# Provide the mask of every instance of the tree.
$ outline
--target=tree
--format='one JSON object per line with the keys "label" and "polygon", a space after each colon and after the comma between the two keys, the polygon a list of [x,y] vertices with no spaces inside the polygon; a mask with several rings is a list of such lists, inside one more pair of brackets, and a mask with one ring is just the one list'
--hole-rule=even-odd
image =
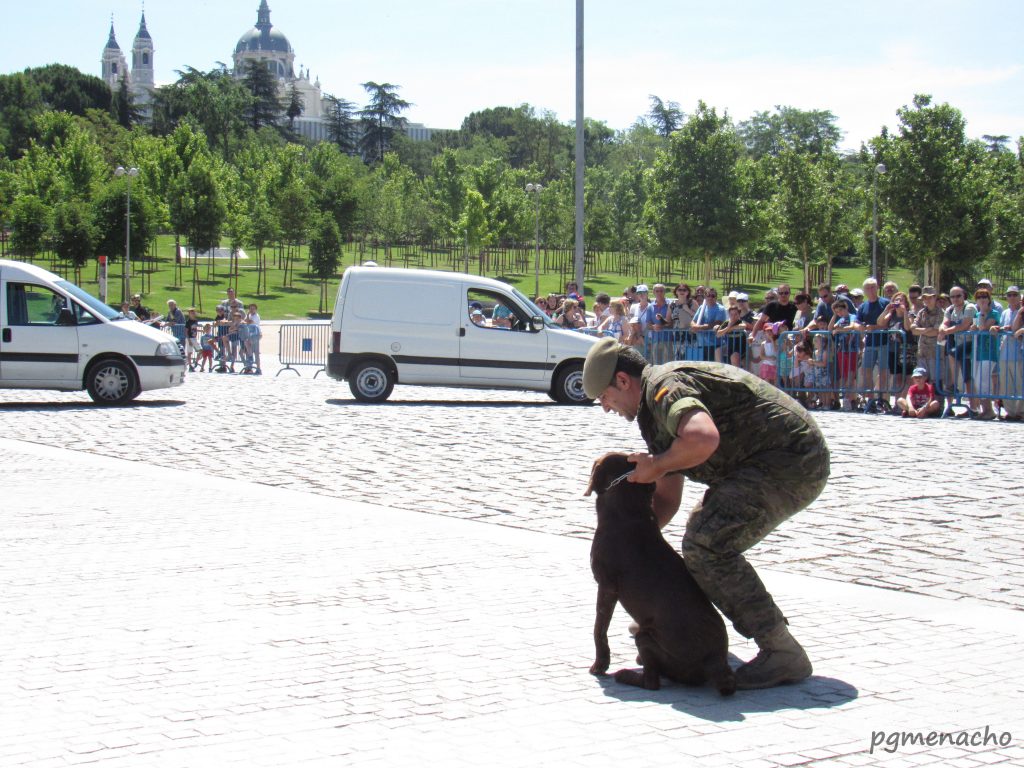
{"label": "tree", "polygon": [[294,83],[293,82],[290,92],[288,105],[285,113],[289,121],[289,130],[294,132],[294,121],[297,117],[301,116],[305,107],[304,103]]}
{"label": "tree", "polygon": [[659,154],[652,171],[650,193],[645,215],[651,224],[658,249],[665,254],[695,252],[703,257],[705,264],[704,281],[710,282],[712,275],[712,258],[734,252],[748,237],[744,222],[744,179],[740,164],[742,148],[727,116],[720,117],[701,100],[696,111],[681,128],[670,136],[668,148]]}
{"label": "tree", "polygon": [[95,229],[88,206],[79,200],[70,200],[59,203],[54,210],[52,230],[52,239],[54,250],[58,257],[72,263],[75,270],[75,283],[81,282],[81,269],[95,254],[96,238]]}
{"label": "tree", "polygon": [[264,126],[276,127],[285,109],[280,98],[277,78],[264,63],[255,60],[247,61],[242,81],[245,88],[251,96],[251,102],[248,111],[249,124],[252,129],[257,131]]}
{"label": "tree", "polygon": [[459,223],[465,203],[468,190],[465,171],[460,165],[455,150],[446,149],[432,161],[432,172],[426,181],[431,213],[431,229],[435,235],[443,239],[456,239],[459,235]]}
{"label": "tree", "polygon": [[30,194],[24,194],[17,198],[12,206],[11,219],[12,232],[11,237],[11,243],[14,253],[27,259],[31,259],[43,249],[47,218],[49,213],[44,203],[37,196]]}
{"label": "tree", "polygon": [[399,86],[388,83],[379,84],[371,80],[361,84],[370,97],[369,102],[359,113],[363,126],[363,132],[359,144],[363,157],[372,163],[383,159],[394,135],[398,131],[404,131],[407,121],[399,115],[412,104],[398,97]]}
{"label": "tree", "polygon": [[658,97],[650,94],[649,98],[651,106],[647,116],[658,134],[666,138],[680,127],[685,118],[677,102],[664,102]]}
{"label": "tree", "polygon": [[[93,220],[96,236],[96,253],[111,256],[125,256],[127,177],[112,178],[98,190],[93,202]],[[153,207],[149,200],[144,183],[133,185],[132,189],[129,239],[132,254],[145,254],[156,234]]]}
{"label": "tree", "polygon": [[191,249],[195,259],[193,273],[193,303],[196,303],[198,282],[198,252],[209,252],[212,260],[212,250],[220,244],[221,232],[227,216],[227,207],[209,155],[205,152],[195,156],[186,170],[174,179],[171,189],[170,214],[175,230],[185,237],[187,247]]}
{"label": "tree", "polygon": [[874,141],[875,155],[869,162],[883,161],[888,172],[878,179],[880,202],[884,200],[888,219],[885,226],[887,240],[901,245],[903,255],[913,267],[924,267],[924,281],[940,287],[943,269],[961,270],[984,257],[984,237],[978,228],[983,225],[985,216],[978,217],[977,206],[983,197],[979,184],[978,168],[984,153],[970,149],[965,136],[965,122],[960,111],[947,104],[932,105],[930,95],[914,96],[912,108],[905,106],[896,111],[900,121],[899,134],[893,138],[881,137]]}
{"label": "tree", "polygon": [[142,119],[142,112],[137,108],[133,95],[128,86],[126,74],[120,78],[118,89],[113,98],[111,106],[111,111],[119,125],[124,128],[129,129]]}
{"label": "tree", "polygon": [[785,148],[776,159],[777,177],[780,184],[777,196],[783,237],[801,260],[803,268],[803,290],[810,294],[810,277],[809,266],[811,253],[820,249],[824,241],[830,196],[823,166],[813,162],[810,156],[798,152],[791,148]]}
{"label": "tree", "polygon": [[225,158],[231,157],[233,148],[242,140],[251,116],[253,97],[243,80],[239,81],[223,68],[203,72],[187,66],[184,71],[178,71],[179,78],[175,83],[158,88],[154,94],[151,123],[153,132],[160,137],[172,134],[182,122],[189,121],[204,133],[209,147]]}
{"label": "tree", "polygon": [[327,128],[329,139],[343,152],[347,154],[354,154],[357,149],[357,122],[355,118],[355,105],[351,102],[331,95],[327,95],[328,108],[326,117],[328,122]]}
{"label": "tree", "polygon": [[837,117],[829,110],[803,110],[786,106],[776,106],[774,113],[764,111],[756,113],[750,119],[739,124],[738,132],[748,151],[755,160],[765,156],[775,156],[789,148],[801,154],[806,154],[816,159],[834,151],[842,135],[836,124]]}
{"label": "tree", "polygon": [[341,257],[341,236],[334,218],[329,215],[318,215],[315,223],[309,245],[310,272],[320,280],[320,290],[318,312],[324,313],[328,305],[328,283],[337,273]]}

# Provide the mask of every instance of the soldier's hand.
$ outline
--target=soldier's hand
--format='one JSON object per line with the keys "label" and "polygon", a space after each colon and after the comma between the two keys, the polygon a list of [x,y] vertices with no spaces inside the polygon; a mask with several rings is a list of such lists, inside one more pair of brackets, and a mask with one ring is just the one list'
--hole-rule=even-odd
{"label": "soldier's hand", "polygon": [[654,482],[659,478],[661,474],[654,466],[654,459],[650,454],[644,453],[634,453],[629,456],[627,460],[635,465],[635,469],[628,477],[628,482],[641,483],[649,483]]}

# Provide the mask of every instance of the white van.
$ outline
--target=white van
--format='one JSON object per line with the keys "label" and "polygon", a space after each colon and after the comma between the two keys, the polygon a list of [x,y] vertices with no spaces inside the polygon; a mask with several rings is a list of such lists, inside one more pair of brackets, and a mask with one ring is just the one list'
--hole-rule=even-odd
{"label": "white van", "polygon": [[70,391],[86,389],[94,401],[103,405],[119,405],[132,400],[142,391],[181,385],[184,381],[185,361],[174,337],[136,321],[119,318],[119,314],[77,286],[35,265],[0,259],[0,388],[52,389]]}
{"label": "white van", "polygon": [[582,363],[595,338],[554,325],[522,292],[497,280],[458,273],[368,266],[347,268],[341,282],[333,312],[331,346],[328,355],[327,372],[333,379],[348,380],[353,395],[362,402],[381,402],[387,399],[396,383],[466,387],[522,389],[547,392],[556,401],[569,404],[590,403],[582,388]]}

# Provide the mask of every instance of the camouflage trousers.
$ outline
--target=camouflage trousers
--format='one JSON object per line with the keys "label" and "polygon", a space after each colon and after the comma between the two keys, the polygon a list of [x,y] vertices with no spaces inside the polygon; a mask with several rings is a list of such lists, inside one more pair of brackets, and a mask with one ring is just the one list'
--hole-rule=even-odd
{"label": "camouflage trousers", "polygon": [[786,620],[754,569],[742,554],[765,537],[781,523],[811,503],[825,487],[829,473],[829,453],[823,437],[816,430],[791,452],[780,450],[754,457],[710,487],[688,518],[681,550],[688,568],[708,597],[732,623],[738,632],[747,638],[762,638]]}

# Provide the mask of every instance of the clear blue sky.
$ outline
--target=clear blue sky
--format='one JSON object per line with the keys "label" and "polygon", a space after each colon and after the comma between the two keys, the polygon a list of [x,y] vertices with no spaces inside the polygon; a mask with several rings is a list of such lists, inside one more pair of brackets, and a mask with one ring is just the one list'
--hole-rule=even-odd
{"label": "clear blue sky", "polygon": [[[700,98],[739,121],[778,104],[835,112],[849,149],[877,133],[882,125],[897,126],[896,110],[922,91],[963,110],[971,137],[992,134],[1024,135],[1024,1],[900,0],[821,1],[799,0],[631,0],[586,0],[586,115],[624,129],[647,111],[649,93],[691,111]],[[488,107],[526,103],[555,112],[562,122],[574,119],[575,0],[269,0],[272,24],[288,37],[301,63],[319,77],[324,90],[362,105],[365,95],[359,83],[369,80],[399,84],[401,96],[414,104],[405,116],[435,128],[456,128],[468,113]],[[59,61],[97,75],[112,13],[121,50],[130,51],[143,5],[137,0],[33,0],[5,10],[0,73]],[[147,0],[145,17],[154,42],[158,84],[173,81],[184,66],[210,70],[218,61],[230,64],[236,40],[255,24],[259,0]]]}

